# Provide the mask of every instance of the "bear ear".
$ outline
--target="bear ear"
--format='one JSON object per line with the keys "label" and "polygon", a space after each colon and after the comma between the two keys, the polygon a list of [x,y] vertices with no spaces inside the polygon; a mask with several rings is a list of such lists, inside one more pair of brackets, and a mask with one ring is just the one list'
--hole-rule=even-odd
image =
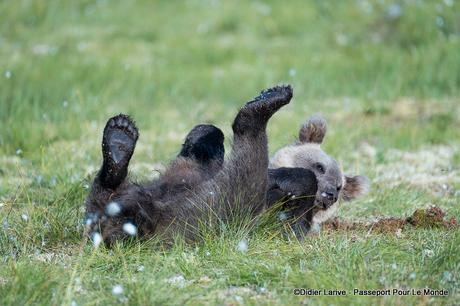
{"label": "bear ear", "polygon": [[360,175],[351,177],[346,175],[345,176],[345,182],[341,196],[345,201],[350,201],[360,197],[364,195],[369,191],[370,183],[367,177],[363,176]]}
{"label": "bear ear", "polygon": [[317,116],[313,116],[306,121],[302,126],[299,131],[299,141],[301,144],[308,143],[314,143],[321,144],[325,135],[327,131],[327,124],[324,118]]}

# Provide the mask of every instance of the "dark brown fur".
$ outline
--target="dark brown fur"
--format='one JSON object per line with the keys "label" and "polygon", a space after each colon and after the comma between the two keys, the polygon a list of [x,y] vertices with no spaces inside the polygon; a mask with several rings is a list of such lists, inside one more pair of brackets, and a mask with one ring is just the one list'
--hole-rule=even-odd
{"label": "dark brown fur", "polygon": [[301,238],[303,235],[307,234],[311,227],[314,214],[320,209],[315,203],[315,197],[317,190],[317,182],[315,174],[310,170],[302,168],[279,168],[275,169],[269,169],[269,185],[267,197],[267,204],[270,208],[278,205],[279,217],[280,221],[287,223],[297,237]]}
{"label": "dark brown fur", "polygon": [[[311,170],[303,168],[283,168],[268,169],[268,181],[267,206],[273,212],[278,212],[281,221],[293,230],[299,238],[307,233],[311,226],[313,216],[320,208],[315,202],[315,195],[317,191],[317,180],[315,174]],[[223,133],[216,126],[203,124],[195,127],[187,136],[179,156],[194,159],[210,174],[217,173],[220,164],[222,166],[224,159],[224,140]],[[210,161],[213,161],[215,166],[211,167]],[[176,172],[171,174],[175,176]]]}
{"label": "dark brown fur", "polygon": [[[268,162],[266,125],[271,116],[280,108],[289,102],[292,96],[292,89],[288,86],[275,88],[265,91],[258,97],[244,106],[237,115],[232,126],[234,134],[232,150],[229,158],[220,168],[219,161],[212,161],[205,167],[194,157],[178,156],[158,180],[144,185],[135,184],[126,179],[127,168],[137,140],[137,130],[134,124],[127,116],[121,115],[110,119],[104,131],[103,144],[103,165],[94,182],[86,203],[88,218],[87,224],[90,232],[100,232],[105,242],[110,243],[128,236],[122,227],[127,223],[133,223],[137,228],[137,235],[142,237],[157,234],[169,239],[179,233],[184,234],[187,240],[195,240],[199,235],[198,228],[207,222],[211,216],[224,221],[230,221],[237,210],[244,210],[246,215],[255,216],[265,209],[268,179]],[[114,214],[107,210],[107,205],[111,202],[117,202],[122,212]]]}

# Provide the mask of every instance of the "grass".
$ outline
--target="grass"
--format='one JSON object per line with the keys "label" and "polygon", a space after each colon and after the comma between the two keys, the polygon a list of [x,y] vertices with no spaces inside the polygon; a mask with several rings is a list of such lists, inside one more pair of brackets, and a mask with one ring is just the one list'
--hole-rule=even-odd
{"label": "grass", "polygon": [[[312,113],[323,113],[330,125],[324,148],[342,164],[345,172],[365,174],[372,180],[371,193],[361,200],[342,206],[339,216],[349,219],[370,219],[376,216],[404,217],[433,203],[443,208],[449,215],[460,219],[459,195],[460,185],[460,3],[453,1],[299,1],[282,2],[206,1],[78,1],[1,1],[0,48],[0,216],[4,228],[0,233],[0,300],[2,305],[180,304],[338,304],[369,305],[418,304],[455,305],[460,297],[460,231],[407,230],[400,239],[393,235],[359,233],[323,234],[300,242],[284,238],[277,231],[261,227],[254,231],[230,230],[221,236],[211,234],[196,245],[186,245],[179,240],[168,250],[157,241],[120,245],[111,250],[93,248],[82,239],[85,196],[92,177],[100,164],[100,137],[106,119],[115,113],[129,113],[136,119],[142,134],[130,169],[136,178],[146,179],[176,154],[186,132],[199,122],[217,123],[231,139],[230,123],[239,106],[262,89],[278,83],[291,83],[296,91],[294,101],[275,116],[269,126],[270,152],[294,140],[298,126]],[[352,289],[423,288],[449,289],[448,297],[391,296],[382,299],[352,296]],[[294,297],[293,288],[347,289],[347,297]],[[238,252],[237,245],[244,238],[248,243],[248,252]],[[123,285],[123,295],[112,295],[113,286]]]}

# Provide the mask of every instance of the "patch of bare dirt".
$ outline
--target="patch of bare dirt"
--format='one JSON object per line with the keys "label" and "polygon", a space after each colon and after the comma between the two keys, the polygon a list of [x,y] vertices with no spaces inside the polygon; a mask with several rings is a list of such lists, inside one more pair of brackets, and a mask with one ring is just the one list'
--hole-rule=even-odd
{"label": "patch of bare dirt", "polygon": [[370,233],[391,233],[396,234],[401,233],[401,231],[408,228],[428,229],[439,228],[437,229],[452,230],[458,226],[457,220],[453,217],[447,218],[446,213],[441,208],[434,206],[424,209],[417,209],[412,215],[407,218],[383,218],[372,221],[365,222],[361,221],[354,222],[344,221],[337,217],[322,224],[322,230],[327,232],[340,231],[366,231]]}

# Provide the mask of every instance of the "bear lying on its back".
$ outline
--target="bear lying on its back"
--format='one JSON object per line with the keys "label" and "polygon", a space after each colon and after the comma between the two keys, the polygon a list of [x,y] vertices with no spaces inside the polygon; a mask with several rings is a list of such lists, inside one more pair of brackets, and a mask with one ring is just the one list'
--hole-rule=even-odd
{"label": "bear lying on its back", "polygon": [[[140,236],[161,235],[168,240],[178,233],[183,233],[188,240],[195,240],[199,235],[198,227],[204,225],[212,226],[210,216],[219,221],[230,221],[240,213],[256,218],[264,211],[278,203],[286,221],[290,223],[296,235],[300,236],[308,232],[317,217],[328,212],[340,196],[349,200],[358,196],[360,192],[350,192],[364,186],[365,178],[343,178],[337,163],[322,151],[319,147],[325,132],[320,137],[315,124],[306,124],[301,130],[298,144],[281,149],[272,160],[273,169],[268,169],[266,125],[270,117],[280,108],[289,102],[292,96],[292,90],[288,85],[263,91],[260,96],[249,102],[238,112],[233,124],[234,138],[232,151],[228,160],[224,160],[224,136],[220,129],[211,125],[198,125],[189,132],[178,156],[158,179],[142,185],[131,182],[127,179],[128,166],[138,138],[138,131],[134,123],[128,116],[122,115],[111,118],[104,129],[102,145],[103,164],[94,182],[86,203],[88,231],[96,240],[100,237],[109,244],[129,236]],[[345,184],[342,191],[338,188]]]}
{"label": "bear lying on its back", "polygon": [[[141,185],[130,182],[127,178],[127,169],[138,138],[138,132],[132,120],[123,114],[110,119],[105,127],[102,142],[103,164],[93,183],[91,191],[86,201],[87,227],[90,234],[97,241],[101,239],[109,244],[129,236],[138,236],[161,235],[168,241],[181,232],[187,240],[196,240],[200,234],[199,227],[208,225],[209,219],[227,222],[242,212],[248,216],[257,217],[266,207],[266,199],[268,187],[268,159],[266,127],[270,117],[283,106],[289,103],[292,97],[292,90],[290,86],[281,86],[263,91],[260,95],[240,109],[233,123],[232,128],[234,134],[232,152],[227,160],[223,162],[223,152],[215,148],[214,143],[220,143],[223,138],[220,131],[207,127],[196,127],[189,135],[180,154],[157,180]],[[204,137],[200,136],[202,128],[205,130]],[[192,143],[191,147],[187,146],[188,142]]]}

